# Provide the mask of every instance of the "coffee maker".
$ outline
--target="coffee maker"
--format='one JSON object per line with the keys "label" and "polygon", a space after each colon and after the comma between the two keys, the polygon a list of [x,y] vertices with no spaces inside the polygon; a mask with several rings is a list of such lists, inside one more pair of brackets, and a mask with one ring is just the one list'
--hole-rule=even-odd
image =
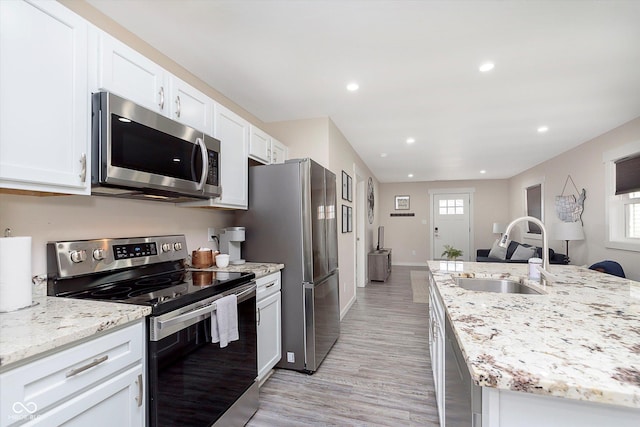
{"label": "coffee maker", "polygon": [[245,260],[241,258],[241,242],[245,241],[245,227],[229,227],[222,229],[219,239],[220,243],[220,249],[221,253],[229,254],[229,264],[235,265],[244,264]]}

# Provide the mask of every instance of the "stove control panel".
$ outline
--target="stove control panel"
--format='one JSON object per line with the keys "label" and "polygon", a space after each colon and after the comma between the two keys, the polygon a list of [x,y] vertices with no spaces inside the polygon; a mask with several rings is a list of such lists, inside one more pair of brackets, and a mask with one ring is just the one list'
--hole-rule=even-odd
{"label": "stove control panel", "polygon": [[138,238],[105,239],[74,241],[48,242],[47,247],[47,268],[50,275],[61,278],[132,267],[169,261],[176,261],[186,259],[188,255],[185,235],[170,235]]}
{"label": "stove control panel", "polygon": [[143,243],[137,243],[121,245],[113,245],[113,251],[115,260],[143,257],[155,255],[157,254],[157,248],[155,242],[145,242]]}

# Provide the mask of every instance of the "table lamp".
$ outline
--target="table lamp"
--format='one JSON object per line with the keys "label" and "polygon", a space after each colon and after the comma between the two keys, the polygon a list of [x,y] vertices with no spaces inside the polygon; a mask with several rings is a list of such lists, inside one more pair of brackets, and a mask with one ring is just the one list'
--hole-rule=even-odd
{"label": "table lamp", "polygon": [[567,263],[570,262],[568,250],[568,244],[570,240],[584,240],[584,234],[582,225],[580,221],[574,222],[563,222],[556,224],[554,231],[555,239],[560,240],[564,240],[566,243],[566,249]]}

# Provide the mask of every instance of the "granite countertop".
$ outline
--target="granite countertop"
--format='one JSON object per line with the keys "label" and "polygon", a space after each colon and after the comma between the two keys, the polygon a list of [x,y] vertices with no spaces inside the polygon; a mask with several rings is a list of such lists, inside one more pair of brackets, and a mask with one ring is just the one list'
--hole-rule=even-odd
{"label": "granite countertop", "polygon": [[256,279],[276,272],[284,268],[284,264],[272,263],[265,263],[245,262],[247,263],[236,265],[228,265],[227,267],[221,268],[215,266],[203,269],[198,269],[190,268],[191,270],[200,271],[217,271],[240,272],[251,272],[255,273]]}
{"label": "granite countertop", "polygon": [[[556,278],[542,288],[537,281],[527,280],[527,266],[502,263],[449,262],[429,261],[429,265],[473,379],[480,386],[569,398],[586,401],[640,408],[640,283],[575,266],[552,265],[549,270]],[[468,291],[454,284],[453,276],[508,278],[520,280],[547,293],[543,295],[504,294]]]}
{"label": "granite countertop", "polygon": [[[151,313],[151,307],[117,303],[63,298],[46,296],[46,284],[42,281],[34,286],[33,299],[38,305],[9,313],[0,313],[0,371],[11,368],[12,364],[41,356],[50,351],[82,339],[90,337],[97,333],[143,318]],[[278,271],[284,268],[284,264],[266,263],[247,263],[240,265],[230,265],[224,268],[211,267],[206,271],[252,272],[259,278]]]}
{"label": "granite countertop", "polygon": [[142,318],[151,313],[151,307],[146,307],[119,303],[69,299],[65,298],[42,296],[35,296],[34,301],[37,305],[16,311],[5,313],[0,313],[0,370],[10,369],[12,364],[29,359],[41,356],[50,351],[73,342]]}

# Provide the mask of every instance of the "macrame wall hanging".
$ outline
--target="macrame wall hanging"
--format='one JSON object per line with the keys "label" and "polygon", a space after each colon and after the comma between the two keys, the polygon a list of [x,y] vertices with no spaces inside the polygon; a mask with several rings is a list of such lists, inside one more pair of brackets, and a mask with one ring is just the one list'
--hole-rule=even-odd
{"label": "macrame wall hanging", "polygon": [[[586,191],[583,187],[582,192],[579,192],[573,180],[570,175],[568,175],[563,188],[561,196],[556,196],[555,201],[556,211],[560,220],[564,222],[571,222],[582,221],[581,217],[584,209],[584,202],[586,198]],[[565,194],[566,188],[569,181],[570,181],[575,191],[575,194]]]}

